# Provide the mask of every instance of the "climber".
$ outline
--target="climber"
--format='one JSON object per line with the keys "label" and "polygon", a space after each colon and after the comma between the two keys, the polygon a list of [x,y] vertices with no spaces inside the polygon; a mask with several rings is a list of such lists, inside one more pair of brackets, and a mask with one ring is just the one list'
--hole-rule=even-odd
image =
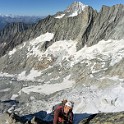
{"label": "climber", "polygon": [[52,109],[52,113],[54,114],[55,109],[59,106],[64,106],[66,104],[67,100],[65,99],[64,99],[60,102],[62,103],[59,103],[53,106]]}
{"label": "climber", "polygon": [[74,105],[74,103],[70,101],[66,102],[64,106],[59,106],[55,109],[54,114],[53,124],[72,124],[73,122],[73,114],[72,110]]}

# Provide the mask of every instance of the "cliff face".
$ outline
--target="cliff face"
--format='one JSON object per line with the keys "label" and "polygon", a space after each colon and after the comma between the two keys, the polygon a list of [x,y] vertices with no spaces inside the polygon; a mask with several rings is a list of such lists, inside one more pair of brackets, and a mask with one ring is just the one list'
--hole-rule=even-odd
{"label": "cliff face", "polygon": [[87,39],[87,44],[90,46],[97,43],[99,41],[103,39],[105,40],[112,39],[123,39],[124,37],[123,32],[124,34],[124,30],[122,25],[124,24],[124,5],[119,4],[111,7],[103,6],[101,10],[95,20],[93,24],[93,26],[91,30],[90,34]]}

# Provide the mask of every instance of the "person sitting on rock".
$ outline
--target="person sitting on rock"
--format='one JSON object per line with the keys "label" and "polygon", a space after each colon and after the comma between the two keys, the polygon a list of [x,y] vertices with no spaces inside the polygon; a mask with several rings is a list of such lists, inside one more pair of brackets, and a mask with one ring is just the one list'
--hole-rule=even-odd
{"label": "person sitting on rock", "polygon": [[72,111],[74,103],[70,101],[69,101],[67,102],[66,102],[64,106],[59,106],[55,109],[54,114],[53,124],[72,124],[73,122],[73,112]]}

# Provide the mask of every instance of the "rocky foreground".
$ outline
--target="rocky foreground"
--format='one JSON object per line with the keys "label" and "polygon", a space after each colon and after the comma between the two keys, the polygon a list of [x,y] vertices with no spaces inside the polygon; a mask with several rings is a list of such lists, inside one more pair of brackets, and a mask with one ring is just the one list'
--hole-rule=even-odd
{"label": "rocky foreground", "polygon": [[121,112],[117,113],[101,113],[92,115],[87,119],[82,120],[79,124],[124,124],[124,112]]}
{"label": "rocky foreground", "polygon": [[[88,117],[89,118],[81,119],[83,120],[78,123],[81,124],[124,124],[124,112],[119,112],[117,113],[102,113],[94,114]],[[50,122],[43,121],[37,118],[34,117],[30,120],[32,121],[27,121],[23,118],[19,116],[15,115],[4,114],[0,116],[0,124],[53,124]]]}

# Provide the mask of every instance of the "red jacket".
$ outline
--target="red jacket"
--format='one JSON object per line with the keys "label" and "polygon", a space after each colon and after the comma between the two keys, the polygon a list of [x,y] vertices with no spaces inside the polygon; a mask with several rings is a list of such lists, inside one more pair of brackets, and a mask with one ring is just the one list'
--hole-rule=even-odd
{"label": "red jacket", "polygon": [[54,112],[54,117],[53,124],[73,124],[73,112],[72,111],[67,114],[64,113],[64,107],[62,106],[58,106]]}

